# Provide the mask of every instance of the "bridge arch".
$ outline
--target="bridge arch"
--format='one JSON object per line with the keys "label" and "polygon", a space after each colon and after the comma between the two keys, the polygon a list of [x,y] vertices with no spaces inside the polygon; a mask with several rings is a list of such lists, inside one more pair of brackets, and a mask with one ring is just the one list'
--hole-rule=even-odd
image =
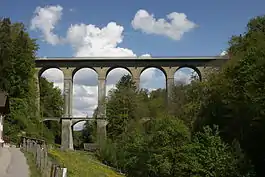
{"label": "bridge arch", "polygon": [[63,71],[59,68],[61,67],[51,66],[44,66],[46,67],[41,67],[38,71],[38,77],[40,78],[42,75],[44,73],[48,70],[53,69],[57,69],[61,71]]}
{"label": "bridge arch", "polygon": [[140,88],[143,89],[148,90],[148,92],[150,92],[154,90],[161,89],[165,89],[167,86],[167,74],[165,70],[161,67],[153,66],[149,66],[143,68],[140,73]]}
{"label": "bridge arch", "polygon": [[141,70],[140,75],[145,71],[148,69],[153,68],[160,70],[164,75],[167,80],[167,73],[166,72],[162,67],[153,65],[148,65],[150,66],[145,67]]}
{"label": "bridge arch", "polygon": [[73,82],[73,107],[72,105],[73,115],[71,116],[77,117],[75,116],[84,117],[89,116],[91,117],[96,106],[97,108],[98,104],[98,74],[93,68],[89,67],[82,67],[84,68],[79,68],[74,71]]}
{"label": "bridge arch", "polygon": [[95,68],[88,66],[80,66],[82,67],[77,67],[74,69],[72,75],[73,73],[73,78],[77,72],[83,69],[88,69],[93,70],[98,76],[97,70],[96,72]]}
{"label": "bridge arch", "polygon": [[109,69],[106,74],[107,74],[106,77],[106,87],[105,85],[106,89],[105,96],[108,96],[110,90],[115,89],[116,85],[124,75],[129,75],[133,76],[132,75],[131,71],[127,68],[125,67],[116,66],[112,68],[109,68]]}
{"label": "bridge arch", "polygon": [[88,122],[96,121],[94,119],[88,120],[90,119],[80,119],[76,120],[72,119],[72,127],[73,127],[77,124],[81,122],[87,123],[85,122],[90,121]]}
{"label": "bridge arch", "polygon": [[127,67],[120,65],[115,65],[117,66],[110,67],[107,71],[105,77],[106,78],[107,78],[110,72],[116,69],[120,68],[124,69],[130,73],[131,76],[132,74],[131,70]]}
{"label": "bridge arch", "polygon": [[178,78],[178,77],[184,74],[185,74],[186,79],[189,79],[189,81],[186,80],[187,84],[188,83],[192,80],[192,77],[194,77],[199,80],[202,81],[202,78],[201,71],[196,67],[188,65],[183,65],[179,67],[178,67],[175,72],[174,75],[174,81],[175,79],[174,83],[174,85],[176,81],[177,83],[180,78]]}

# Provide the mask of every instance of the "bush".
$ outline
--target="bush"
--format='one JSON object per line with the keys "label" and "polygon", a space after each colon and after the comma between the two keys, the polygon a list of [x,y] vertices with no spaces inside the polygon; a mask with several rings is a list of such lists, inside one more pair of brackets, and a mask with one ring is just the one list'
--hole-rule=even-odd
{"label": "bush", "polygon": [[241,148],[232,148],[226,144],[222,141],[219,135],[218,129],[213,130],[208,126],[204,127],[204,131],[196,133],[192,140],[192,142],[188,144],[183,146],[179,154],[177,154],[179,161],[175,167],[176,175],[179,176],[191,176],[202,177],[209,176],[216,177],[214,176],[223,177],[240,177],[244,176],[247,177],[254,176],[253,169],[249,162],[244,161],[244,157],[240,149]]}
{"label": "bush", "polygon": [[114,142],[108,141],[101,145],[101,149],[99,155],[104,162],[117,168],[124,172],[129,176],[153,176],[166,177],[172,176],[171,173],[174,166],[175,161],[174,157],[177,152],[182,145],[189,141],[190,135],[188,129],[182,121],[169,117],[164,118],[156,119],[149,122],[148,128],[144,128],[141,124],[137,123],[133,123],[128,127],[128,131],[123,134],[121,139]]}

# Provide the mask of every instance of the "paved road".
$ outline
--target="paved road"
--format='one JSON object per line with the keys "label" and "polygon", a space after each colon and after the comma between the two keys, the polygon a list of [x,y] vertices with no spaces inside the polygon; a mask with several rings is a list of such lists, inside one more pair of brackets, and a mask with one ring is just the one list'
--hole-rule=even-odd
{"label": "paved road", "polygon": [[27,164],[26,159],[24,155],[20,150],[19,148],[11,147],[5,147],[7,148],[3,148],[1,153],[0,156],[0,177],[29,177],[29,168]]}

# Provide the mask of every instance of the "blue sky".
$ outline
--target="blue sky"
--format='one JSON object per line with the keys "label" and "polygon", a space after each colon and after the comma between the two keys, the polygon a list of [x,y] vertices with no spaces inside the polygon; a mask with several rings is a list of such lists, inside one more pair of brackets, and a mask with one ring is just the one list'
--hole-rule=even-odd
{"label": "blue sky", "polygon": [[[256,16],[265,14],[265,0],[229,0],[216,1],[204,0],[199,1],[193,0],[166,0],[162,1],[146,0],[138,0],[130,1],[120,0],[104,1],[100,0],[96,1],[74,0],[76,1],[50,0],[30,0],[26,1],[8,0],[2,0],[0,8],[0,16],[5,17],[10,17],[13,22],[23,22],[26,26],[31,36],[37,39],[40,48],[37,56],[44,57],[98,56],[140,56],[146,54],[153,56],[205,56],[218,55],[227,48],[229,38],[233,35],[237,35],[245,31],[246,25],[251,18]],[[74,78],[74,103],[73,108],[74,116],[92,115],[94,109],[97,105],[97,78],[95,73],[88,69],[84,69],[77,72]],[[165,78],[160,70],[153,69],[149,69],[142,74],[140,80],[142,88],[147,88],[151,90],[165,87]],[[63,75],[59,70],[49,69],[42,75],[52,82],[57,86],[63,90]],[[121,69],[117,69],[110,73],[107,80],[107,90],[111,89],[119,79],[126,72]],[[175,79],[188,83],[191,71],[188,69],[184,69],[175,73]],[[173,20],[171,21],[167,19],[168,14]],[[160,19],[159,23],[156,19]]]}
{"label": "blue sky", "polygon": [[[123,0],[101,1],[103,0],[93,1],[77,0],[73,1],[53,0],[28,0],[26,4],[25,1],[4,0],[0,8],[0,16],[8,16],[14,21],[21,21],[30,26],[30,20],[32,19],[34,10],[38,6],[44,7],[46,5],[60,5],[64,8],[62,18],[55,29],[56,33],[65,36],[66,30],[72,24],[80,23],[93,24],[99,27],[104,27],[111,21],[116,22],[124,27],[124,40],[119,46],[132,49],[138,55],[148,53],[154,56],[178,56],[217,55],[221,51],[227,47],[227,42],[231,35],[238,34],[243,32],[248,21],[251,17],[264,14],[265,1],[261,0],[248,1],[246,0],[232,0],[213,1],[207,0],[197,1],[187,0],[183,1],[171,0],[158,1],[148,0],[141,0],[127,1]],[[165,18],[166,15],[172,12],[178,12],[185,13],[189,19],[200,26],[185,34],[181,40],[175,41],[166,37],[157,35],[147,35],[140,31],[136,31],[131,27],[131,22],[135,14],[140,9],[144,9],[155,16],[155,18]],[[73,56],[73,51],[69,45],[60,45],[55,47],[40,41],[39,39],[40,49],[38,53],[41,56]],[[31,37],[39,38],[41,34],[37,31],[30,31]]]}

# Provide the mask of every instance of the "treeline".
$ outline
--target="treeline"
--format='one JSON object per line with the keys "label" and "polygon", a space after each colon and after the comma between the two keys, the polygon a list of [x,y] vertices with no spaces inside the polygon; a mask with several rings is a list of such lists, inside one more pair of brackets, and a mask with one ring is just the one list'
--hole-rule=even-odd
{"label": "treeline", "polygon": [[[37,111],[36,99],[38,95],[36,90],[34,74],[35,74],[35,61],[37,48],[36,40],[31,39],[23,24],[21,23],[11,23],[10,18],[1,18],[0,23],[0,90],[7,92],[10,98],[10,106],[11,110],[10,114],[5,117],[4,124],[4,135],[13,142],[17,142],[19,140],[19,136],[23,135],[46,139],[50,142],[59,142],[60,130],[58,123],[50,123],[45,127],[46,123],[42,124],[41,122],[42,116]],[[54,86],[46,80],[44,78],[40,79],[41,111],[43,116],[60,116],[62,113],[62,105],[63,103],[60,90],[52,87]]]}
{"label": "treeline", "polygon": [[[187,176],[265,176],[265,150],[265,43],[265,15],[250,20],[247,25],[246,32],[237,36],[233,36],[229,42],[228,54],[231,59],[218,71],[208,71],[206,80],[200,82],[194,81],[189,85],[181,85],[175,86],[170,105],[166,105],[164,90],[153,91],[149,97],[146,91],[137,91],[134,84],[129,76],[124,76],[117,85],[117,89],[111,91],[107,102],[108,138],[101,146],[98,156],[103,162],[120,170],[128,176],[147,176],[158,177]],[[150,121],[144,122],[142,117],[150,117]]]}

